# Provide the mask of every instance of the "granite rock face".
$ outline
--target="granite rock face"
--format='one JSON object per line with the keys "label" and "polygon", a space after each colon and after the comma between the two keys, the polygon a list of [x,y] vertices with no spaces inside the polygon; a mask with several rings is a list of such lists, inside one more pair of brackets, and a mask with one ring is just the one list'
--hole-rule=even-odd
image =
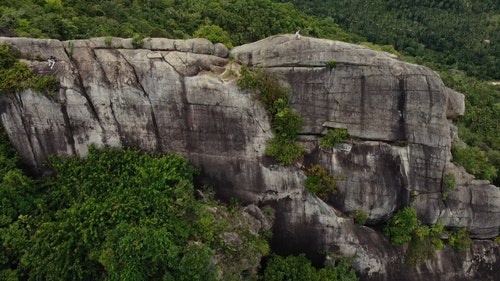
{"label": "granite rock face", "polygon": [[[500,225],[500,189],[486,182],[476,180],[450,162],[454,126],[450,120],[464,114],[464,96],[446,87],[436,73],[425,67],[402,62],[393,55],[342,42],[304,37],[296,41],[292,35],[279,35],[229,50],[220,44],[213,44],[204,39],[177,40],[154,38],[144,40],[142,48],[135,49],[131,39],[99,38],[63,42],[22,38],[0,38],[0,44],[8,44],[19,50],[24,61],[37,73],[55,75],[60,79],[62,88],[55,96],[49,97],[27,90],[11,98],[3,97],[0,109],[2,125],[27,164],[42,171],[45,159],[52,154],[86,156],[88,144],[117,147],[130,146],[148,150],[180,153],[201,169],[200,183],[211,183],[222,198],[237,197],[241,202],[272,206],[275,211],[273,246],[276,251],[286,254],[302,252],[319,261],[325,252],[354,257],[354,265],[364,280],[410,280],[491,280],[500,278],[500,246],[489,239],[498,236]],[[292,108],[303,117],[304,127],[299,139],[307,150],[306,157],[294,165],[282,167],[264,155],[266,143],[272,136],[267,113],[251,92],[240,90],[236,83],[241,64],[265,68],[278,74],[291,89]],[[356,226],[351,218],[356,209],[367,213],[369,226],[380,225],[402,207],[408,205],[415,207],[422,223],[431,224],[440,221],[450,228],[466,227],[474,241],[472,249],[466,253],[456,253],[450,247],[437,253],[435,259],[414,268],[404,265],[404,248],[392,246],[377,227]],[[332,173],[342,175],[337,194],[325,202],[310,194],[304,188],[305,175],[301,167],[319,163]],[[318,138],[330,128],[346,128],[351,138],[338,147],[325,149],[318,146]],[[449,173],[457,178],[456,188],[448,191],[442,179]],[[45,61],[38,61],[37,57],[47,58],[53,54],[58,60],[52,71]]]}

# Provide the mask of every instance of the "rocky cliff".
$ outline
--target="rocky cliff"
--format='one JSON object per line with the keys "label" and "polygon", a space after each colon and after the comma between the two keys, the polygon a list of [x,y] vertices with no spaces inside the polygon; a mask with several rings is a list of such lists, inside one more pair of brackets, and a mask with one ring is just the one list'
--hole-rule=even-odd
{"label": "rocky cliff", "polygon": [[[185,156],[202,171],[199,182],[212,184],[222,198],[236,197],[243,202],[271,205],[277,213],[272,244],[275,250],[284,254],[303,252],[319,260],[327,253],[354,258],[354,266],[365,280],[500,280],[500,246],[490,239],[498,236],[500,225],[500,189],[484,181],[477,180],[452,164],[450,149],[456,130],[451,120],[464,113],[464,96],[446,87],[436,73],[422,66],[406,63],[389,54],[342,42],[305,37],[296,41],[292,35],[279,35],[228,50],[221,44],[213,44],[204,39],[178,40],[154,38],[144,40],[143,48],[135,49],[131,39],[106,38],[66,41],[13,38],[0,38],[0,44],[8,44],[19,50],[23,59],[36,73],[54,75],[62,81],[59,92],[49,97],[28,90],[8,98],[3,94],[0,110],[3,126],[26,163],[36,169],[43,170],[43,163],[50,154],[85,155],[89,144],[101,146],[130,146],[163,152],[175,151]],[[298,139],[306,148],[306,156],[294,165],[282,167],[264,155],[266,143],[272,136],[267,112],[251,93],[240,89],[236,83],[240,67],[243,63],[275,72],[291,90],[292,108],[303,117],[304,127]],[[467,253],[459,253],[450,248],[437,252],[435,258],[416,267],[404,264],[404,247],[393,247],[378,227],[401,208],[410,205],[416,209],[420,220],[428,225],[441,221],[449,228],[466,227],[474,242]],[[304,189],[305,174],[299,166],[307,166],[318,162],[331,173],[343,175],[336,195],[326,203]],[[319,148],[317,139],[330,128],[346,128],[350,139],[336,148]],[[357,210],[363,210],[368,216],[367,226],[356,226],[351,215]],[[450,173],[457,179],[456,189],[448,190],[442,181]],[[47,58],[53,54],[58,60],[53,70],[37,58]]]}

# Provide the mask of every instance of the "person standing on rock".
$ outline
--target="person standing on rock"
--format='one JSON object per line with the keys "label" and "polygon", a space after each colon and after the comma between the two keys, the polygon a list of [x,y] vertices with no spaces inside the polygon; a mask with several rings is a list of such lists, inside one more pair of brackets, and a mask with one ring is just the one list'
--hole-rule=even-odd
{"label": "person standing on rock", "polygon": [[53,69],[55,65],[56,61],[56,58],[54,56],[50,56],[50,58],[48,60],[48,64],[51,70],[52,69]]}
{"label": "person standing on rock", "polygon": [[295,34],[295,38],[296,40],[300,40],[301,39],[300,30],[300,28]]}

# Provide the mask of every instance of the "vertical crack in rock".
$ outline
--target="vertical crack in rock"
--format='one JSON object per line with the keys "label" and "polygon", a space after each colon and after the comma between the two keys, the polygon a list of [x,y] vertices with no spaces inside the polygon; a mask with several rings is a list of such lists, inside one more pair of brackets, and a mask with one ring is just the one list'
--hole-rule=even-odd
{"label": "vertical crack in rock", "polygon": [[362,136],[365,132],[366,120],[366,112],[368,109],[364,107],[366,106],[365,101],[366,88],[365,90],[366,84],[366,79],[365,75],[361,75],[360,80],[361,99],[360,102],[361,114],[360,118],[361,134]]}
{"label": "vertical crack in rock", "polygon": [[[70,58],[70,62],[75,66],[74,69],[76,69],[76,74],[77,82],[76,86],[78,87],[80,91],[78,91],[85,99],[87,103],[89,109],[92,116],[97,122],[103,133],[102,135],[102,139],[103,143],[106,143],[106,131],[103,126],[101,122],[101,120],[98,114],[95,106],[86,89],[80,70],[81,67],[78,60],[73,60],[71,56]],[[94,51],[93,50],[94,57],[96,60],[96,56]],[[66,49],[65,47],[65,51],[67,52]]]}
{"label": "vertical crack in rock", "polygon": [[404,115],[406,114],[405,110],[406,104],[406,88],[405,81],[404,77],[400,77],[399,79],[398,77],[399,83],[399,93],[397,105],[397,109],[399,114],[398,127],[398,134],[397,139],[403,141],[407,139],[406,132],[405,120]]}
{"label": "vertical crack in rock", "polygon": [[434,100],[435,96],[431,87],[431,84],[429,80],[429,78],[426,74],[425,78],[425,82],[427,87],[427,91],[429,96],[428,105],[428,111],[427,109],[428,114],[426,120],[426,125],[431,124],[433,114],[433,110]]}
{"label": "vertical crack in rock", "polygon": [[81,89],[81,91],[80,93],[86,100],[90,109],[90,111],[92,115],[96,120],[100,126],[103,130],[104,131],[101,121],[94,104],[91,99],[89,95],[85,86],[84,85],[80,74],[78,72],[78,82]]}
{"label": "vertical crack in rock", "polygon": [[189,136],[190,132],[193,130],[191,121],[192,117],[190,113],[189,112],[189,108],[190,106],[188,102],[186,85],[185,84],[185,78],[184,76],[180,76],[180,80],[182,91],[181,89],[182,109],[182,115],[184,119],[184,125],[186,128],[185,132],[186,136],[184,138],[186,142],[186,147],[184,148],[188,151],[195,151],[195,144],[197,140],[192,140],[192,137]]}
{"label": "vertical crack in rock", "polygon": [[161,152],[162,144],[162,140],[158,126],[156,118],[156,116],[153,104],[149,96],[149,95],[142,84],[138,74],[134,65],[129,62],[125,56],[124,57],[122,53],[120,53],[121,56],[128,65],[132,68],[136,83],[143,93],[144,95],[147,99],[150,106],[151,112],[151,118],[154,132],[156,140],[156,149]]}
{"label": "vertical crack in rock", "polygon": [[76,156],[76,151],[74,137],[72,132],[72,128],[70,118],[67,111],[67,106],[65,102],[60,104],[61,113],[62,113],[64,121],[65,127],[65,134],[67,141],[70,146],[72,154]]}
{"label": "vertical crack in rock", "polygon": [[126,140],[124,139],[124,135],[123,131],[121,127],[121,124],[119,123],[114,110],[114,106],[113,102],[110,97],[110,99],[109,100],[111,113],[114,121],[115,121],[121,144],[126,144]]}
{"label": "vertical crack in rock", "polygon": [[[24,130],[29,144],[29,152],[31,155],[30,159],[34,159],[33,164],[37,164],[37,159],[36,155],[34,151],[34,146],[32,140],[31,130],[27,123],[27,122],[24,117],[24,114],[19,114],[22,124]],[[21,113],[23,110],[23,103],[21,98],[19,94],[15,94],[15,99],[19,102],[19,106],[18,108]]]}
{"label": "vertical crack in rock", "polygon": [[[96,49],[92,48],[92,52],[94,60],[97,62],[100,69],[100,73],[103,73],[102,77],[106,80],[103,82],[107,85],[114,85],[114,84],[108,76],[107,72],[106,71],[98,59],[98,57],[96,53]],[[124,138],[121,127],[116,117],[113,106],[113,103],[111,99],[111,96],[109,94],[109,104],[111,112],[111,113],[116,124],[117,132],[118,132],[120,141],[122,145],[126,143],[125,141],[124,143]],[[104,128],[103,131],[103,143],[106,144],[107,142],[107,132]],[[114,49],[110,51],[119,52]]]}
{"label": "vertical crack in rock", "polygon": [[[179,75],[180,79],[179,81],[181,85],[181,98],[182,102],[181,106],[182,116],[180,117],[184,119],[183,125],[185,126],[185,130],[182,130],[182,133],[185,134],[184,139],[186,143],[184,148],[188,151],[193,151],[192,137],[189,137],[189,133],[192,129],[191,122],[189,114],[187,92],[185,82],[185,76],[181,73],[163,56],[163,60]],[[198,140],[194,140],[195,143]]]}

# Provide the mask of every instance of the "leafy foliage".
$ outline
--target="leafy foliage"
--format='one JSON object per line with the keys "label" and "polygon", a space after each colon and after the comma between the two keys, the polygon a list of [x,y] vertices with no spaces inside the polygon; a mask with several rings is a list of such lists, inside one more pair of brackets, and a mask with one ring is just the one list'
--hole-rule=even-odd
{"label": "leafy foliage", "polygon": [[360,225],[365,225],[367,221],[367,214],[362,210],[356,210],[354,213],[354,220],[355,224]]}
{"label": "leafy foliage", "polygon": [[436,250],[440,250],[444,248],[444,244],[440,237],[441,234],[444,233],[444,226],[440,223],[430,226],[421,226],[417,227],[412,235],[411,243],[410,242],[407,254],[407,263],[414,266],[418,264],[423,261],[428,260],[433,258]]}
{"label": "leafy foliage", "polygon": [[334,147],[339,144],[346,140],[349,136],[347,129],[339,128],[335,128],[333,129],[329,129],[326,134],[320,138],[320,147],[325,148]]}
{"label": "leafy foliage", "polygon": [[407,243],[411,241],[414,231],[418,228],[419,224],[417,217],[416,212],[413,208],[407,206],[397,212],[394,216],[390,218],[386,225],[384,229],[384,234],[390,238],[391,242],[395,245],[402,245]]}
{"label": "leafy foliage", "polygon": [[446,174],[443,178],[443,183],[446,188],[450,190],[455,188],[456,186],[456,179],[454,175],[452,174]]}
{"label": "leafy foliage", "polygon": [[302,120],[300,116],[292,111],[290,107],[289,93],[290,89],[282,85],[277,74],[259,68],[254,71],[250,70],[245,64],[241,69],[241,76],[237,82],[239,87],[243,89],[247,89],[257,94],[259,99],[264,106],[271,120],[271,129],[275,137],[267,142],[266,154],[275,158],[282,165],[286,165],[290,164],[295,160],[303,156],[304,150],[302,146],[296,142],[297,134],[302,130]]}
{"label": "leafy foliage", "polygon": [[335,266],[327,263],[324,268],[318,269],[314,268],[309,260],[303,255],[283,257],[275,255],[272,255],[264,272],[263,281],[280,281],[284,280],[295,281],[321,281],[352,281],[359,280],[356,275],[353,269],[349,268],[349,260],[345,259],[340,259]]}
{"label": "leafy foliage", "polygon": [[401,53],[419,58],[425,61],[432,61],[444,68],[457,68],[473,76],[490,79],[500,79],[500,63],[498,59],[499,51],[500,34],[497,30],[500,26],[500,6],[496,0],[470,1],[463,1],[449,0],[445,1],[381,0],[341,0],[333,1],[311,0],[295,0],[291,2],[298,8],[307,12],[319,18],[328,18],[333,17],[338,25],[348,31],[362,36],[367,41],[386,46],[392,46]]}
{"label": "leafy foliage", "polygon": [[58,79],[52,76],[39,76],[34,74],[25,63],[17,61],[17,59],[7,45],[0,45],[0,54],[2,58],[0,60],[0,92],[11,94],[19,93],[25,89],[32,88],[33,90],[50,96],[55,94],[59,88],[59,83]]}
{"label": "leafy foliage", "polygon": [[220,27],[216,25],[211,24],[207,24],[202,26],[194,32],[193,36],[199,38],[205,38],[209,40],[213,43],[223,43],[226,47],[231,48],[233,47],[229,34]]}
{"label": "leafy foliage", "polygon": [[300,144],[286,140],[282,140],[278,138],[272,138],[267,142],[267,146],[265,152],[265,154],[274,158],[282,165],[288,165],[292,163],[297,159],[301,158],[304,152],[304,148]]}
{"label": "leafy foliage", "polygon": [[134,34],[134,36],[132,38],[132,42],[131,42],[133,47],[137,49],[142,47],[144,42],[143,41],[143,36],[139,34]]}
{"label": "leafy foliage", "polygon": [[488,180],[492,182],[497,177],[498,171],[496,167],[492,165],[484,152],[477,147],[456,147],[452,149],[453,157],[453,161],[457,164],[465,167],[468,172],[480,178]]}
{"label": "leafy foliage", "polygon": [[[2,249],[0,259],[0,275],[26,279],[30,276],[47,280],[213,280],[220,278],[233,278],[250,266],[258,266],[259,256],[269,253],[269,247],[264,239],[249,232],[238,213],[230,214],[223,205],[217,207],[217,212],[210,211],[216,202],[203,203],[194,198],[193,181],[196,171],[183,157],[173,154],[153,157],[131,149],[97,149],[91,146],[86,159],[53,157],[49,162],[55,176],[34,181],[27,177],[19,170],[10,170],[4,175],[0,188],[1,215],[0,238]],[[220,233],[237,232],[245,251],[236,251],[222,239]],[[215,255],[228,259],[239,272],[227,270],[218,275],[225,262],[215,260]]]}
{"label": "leafy foliage", "polygon": [[331,70],[337,66],[337,61],[331,60],[327,62],[326,65],[328,68],[329,69]]}
{"label": "leafy foliage", "polygon": [[308,191],[326,201],[327,201],[330,195],[336,194],[336,187],[338,183],[336,178],[328,173],[321,165],[315,164],[310,168],[306,170],[307,177],[305,182],[305,186]]}
{"label": "leafy foliage", "polygon": [[[288,3],[274,3],[270,0],[248,1],[244,0],[224,1],[216,0],[196,1],[192,0],[178,1],[163,1],[159,0],[143,1],[118,0],[106,1],[87,1],[79,0],[57,1],[38,1],[21,0],[17,1],[3,1],[0,7],[0,29],[9,30],[18,36],[66,40],[108,36],[131,38],[136,34],[146,37],[188,38],[193,35],[210,37],[224,35],[216,40],[229,46],[252,42],[275,34],[292,32],[301,27],[304,35],[344,40],[349,40],[354,37],[340,29],[331,18],[317,19],[298,10]],[[221,34],[219,28],[224,31]]]}
{"label": "leafy foliage", "polygon": [[477,79],[459,74],[448,72],[441,72],[441,76],[446,84],[450,87],[452,87],[466,95],[466,107],[465,115],[457,120],[457,125],[459,129],[459,137],[469,145],[465,148],[457,148],[453,150],[454,162],[465,167],[468,172],[480,178],[489,180],[496,185],[500,185],[500,141],[500,106],[500,87],[491,85]]}
{"label": "leafy foliage", "polygon": [[472,243],[472,241],[468,234],[466,228],[460,228],[462,229],[450,231],[449,234],[449,245],[455,249],[460,252],[464,252],[469,250]]}
{"label": "leafy foliage", "polygon": [[423,261],[433,258],[436,250],[442,250],[445,245],[442,239],[445,233],[450,237],[448,243],[452,247],[459,251],[465,251],[470,249],[471,241],[465,228],[458,231],[453,231],[449,232],[444,230],[444,224],[439,223],[429,226],[421,224],[417,217],[416,212],[412,207],[405,207],[397,212],[387,223],[384,229],[384,234],[390,238],[392,243],[396,245],[401,245],[408,244],[408,248],[406,258],[407,263],[414,266]]}

